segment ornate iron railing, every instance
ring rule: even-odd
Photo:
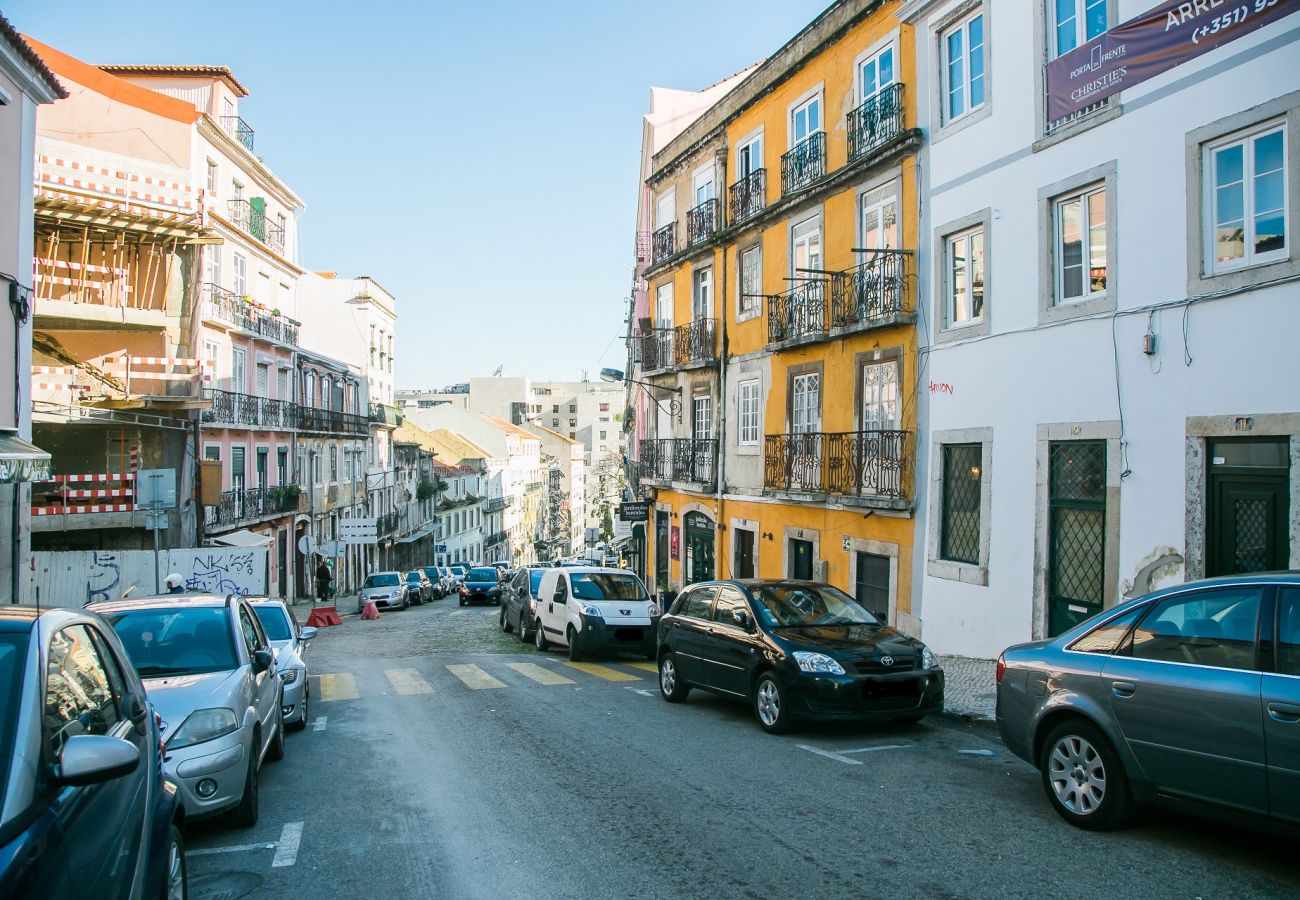
[[[713,439],[675,438],[661,439],[645,439],[640,442],[638,464],[638,475],[644,479],[666,481],[686,481],[704,484],[716,483],[717,461],[717,441]]]
[[[730,186],[729,191],[729,220],[734,223],[740,222],[758,213],[766,206],[766,169],[760,168],[754,170]]]
[[[652,235],[652,261],[656,263],[672,255],[676,249],[676,241],[677,223],[673,222],[656,230]]]
[[[202,411],[201,422],[219,425],[275,429],[285,431],[295,430],[298,420],[296,404],[288,401],[276,400],[253,395],[216,389],[205,388],[202,392],[203,398],[211,401],[211,406]]]
[[[508,543],[509,539],[509,533],[505,531],[501,531],[492,534],[487,537],[484,542],[484,546],[488,547]]]
[[[651,262],[651,233],[644,231],[638,231],[636,235],[635,256],[637,265],[643,265]]]
[[[717,320],[700,318],[684,325],[678,326],[673,330],[672,337],[673,361],[676,366],[684,366],[704,362],[716,361],[718,357],[717,344]]]
[[[397,511],[381,515],[376,518],[376,527],[377,533],[380,537],[391,535],[397,531],[400,523],[400,515]]]
[[[768,297],[768,341],[776,343],[827,334],[828,327],[825,282],[818,280],[811,280],[802,283],[784,293]]]
[[[397,407],[379,403],[370,403],[369,408],[369,418],[372,423],[400,426],[403,420],[402,413]]]
[[[902,132],[903,122],[902,83],[896,83],[880,91],[847,114],[848,158],[854,160],[882,146],[895,138]]]
[[[666,368],[672,365],[674,360],[674,337],[675,333],[673,329],[655,329],[651,333],[637,335],[636,340],[639,346],[642,370],[648,371]]]
[[[246,200],[232,199],[229,203],[229,211],[231,220],[235,225],[273,249],[283,253],[285,248],[285,235],[282,227],[269,219],[264,209],[256,206]]]
[[[845,433],[813,433],[769,435],[765,437],[764,484],[767,489],[807,493],[824,493],[847,496],[874,497],[892,500],[905,499],[910,496],[910,475],[912,467],[910,432],[899,430],[873,430]]]
[[[692,244],[708,238],[721,228],[720,204],[716,198],[710,198],[687,212],[688,243]]]
[[[254,131],[240,116],[220,116],[220,123],[225,130],[250,152],[254,151]]]
[[[239,295],[212,283],[204,283],[206,310],[211,316],[233,324],[237,327],[286,344],[297,345],[299,336],[299,325],[282,317],[262,313]]]
[[[297,410],[297,426],[299,431],[329,434],[367,435],[368,431],[368,417],[334,410],[322,409],[298,405]]]
[[[484,509],[484,513],[491,513],[503,510],[510,505],[510,498],[502,496],[500,497],[495,497],[487,499]]]
[[[208,529],[234,526],[297,511],[300,507],[300,492],[293,486],[240,489],[221,492],[219,505],[204,507],[204,524]]]
[[[821,178],[826,172],[825,133],[819,131],[809,136],[791,149],[781,157],[782,194],[786,195],[806,187]]]
[[[897,250],[875,250],[868,261],[833,278],[831,282],[831,322],[834,327],[866,325],[899,315],[904,311],[906,299],[905,284],[910,252]]]

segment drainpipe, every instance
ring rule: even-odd
[[[720,287],[717,292],[719,300],[718,310],[720,359],[719,378],[718,452],[717,457],[718,472],[716,481],[715,508],[716,513],[715,528],[715,569],[720,569],[718,562],[725,558],[725,546],[721,536],[724,532],[723,497],[725,489],[726,433],[727,409],[726,378],[728,349],[727,332],[727,290],[729,283],[727,275],[727,249],[724,243],[722,255]],[[727,166],[727,150],[725,144],[717,153],[720,176],[719,180],[725,194]],[[719,198],[719,219],[723,219],[723,200]],[[719,570],[714,577],[722,577]]]

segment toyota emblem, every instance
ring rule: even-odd
[[[620,609],[619,612],[624,616],[631,616],[631,609]]]
[[[881,665],[885,667],[889,667],[893,665],[894,661],[893,656],[885,655],[880,658]]]

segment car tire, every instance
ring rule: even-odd
[[[283,705],[283,697],[281,696],[277,707],[278,711],[278,723],[275,734],[267,750],[267,758],[271,761],[278,761],[283,759],[285,755],[285,725],[282,711]]]
[[[461,598],[460,601],[460,606],[462,607],[466,606],[467,602],[466,598]]]
[[[546,637],[544,630],[540,623],[535,623],[534,644],[535,648],[539,651],[545,651],[549,649],[549,642]]]
[[[399,611],[404,611],[408,609],[410,604],[408,598],[404,596],[402,599]]]
[[[675,655],[670,652],[666,652],[659,661],[659,683],[661,695],[665,700],[671,703],[680,703],[687,699],[690,688],[681,677],[676,665]]]
[[[768,671],[760,675],[754,687],[753,706],[760,725],[768,734],[785,734],[792,730],[793,724],[783,684],[774,672]]]
[[[568,647],[568,656],[570,661],[577,662],[582,660],[582,653],[580,645],[580,635],[571,624],[567,629],[566,636]]]
[[[243,793],[237,805],[231,809],[228,815],[229,823],[235,827],[248,828],[257,824],[259,812],[258,805],[259,796],[256,739],[255,735],[254,744],[249,749],[248,769]]]
[[[517,622],[516,633],[520,641],[527,644],[531,638],[526,629],[523,611],[521,610]]]
[[[299,712],[300,714],[297,720],[289,725],[289,730],[294,731],[300,731],[305,729],[308,723],[309,703],[309,680],[304,686],[304,690]],[[304,670],[304,678],[307,676]]]
[[[180,829],[173,823],[169,828],[167,851],[164,858],[164,869],[162,882],[158,896],[160,900],[184,900],[188,896],[187,875],[184,840]]]
[[[499,612],[499,625],[503,633],[510,633],[513,627],[507,622],[506,611],[503,607]]]
[[[1118,827],[1131,817],[1132,805],[1127,779],[1122,763],[1109,740],[1094,724],[1082,718],[1072,718],[1053,727],[1043,742],[1039,762],[1042,781],[1050,803],[1061,817],[1074,826],[1089,830],[1106,830]]]

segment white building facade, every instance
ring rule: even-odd
[[[914,585],[925,640],[939,652],[992,658],[1011,643],[1057,634],[1091,614],[1154,587],[1209,575],[1300,566],[1300,380],[1293,348],[1300,312],[1300,16],[1286,15],[1068,117],[1047,123],[1044,69],[1051,60],[1146,12],[1150,0],[1034,1],[1032,16],[982,0],[909,0],[898,15],[916,26],[921,119],[927,135],[922,183],[928,186],[917,271],[923,374],[917,402],[924,436],[918,447],[918,549]],[[1205,4],[1181,4],[1195,20],[1177,23],[1185,35],[1217,14]]]

